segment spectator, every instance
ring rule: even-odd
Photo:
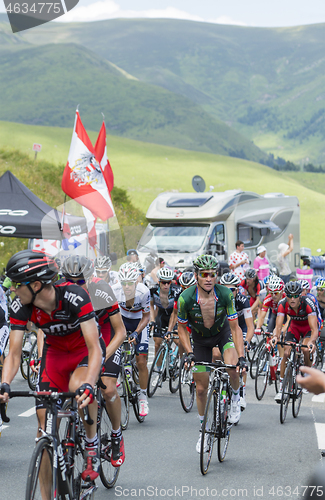
[[[256,270],[257,274],[259,280],[262,280],[270,274],[270,265],[267,258],[266,257],[266,247],[262,245],[257,248],[257,256],[254,261],[254,269]]]
[[[284,243],[280,243],[278,246],[278,251],[277,262],[279,269],[279,274],[281,279],[286,283],[290,280],[291,270],[288,255],[292,252],[293,248],[293,235],[289,234],[288,244]]]
[[[244,251],[244,243],[239,240],[236,243],[236,250],[230,255],[228,263],[230,268],[232,272],[242,280],[244,279],[246,269],[249,267],[249,259],[248,255]]]
[[[128,262],[135,262],[139,261],[139,259],[138,252],[134,249],[129,249],[127,252],[126,257]]]

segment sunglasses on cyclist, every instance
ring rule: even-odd
[[[229,287],[229,288],[232,292],[237,291],[237,287]]]
[[[216,276],[216,272],[210,272],[202,271],[198,273],[201,278],[206,278],[210,277],[211,278],[215,278]]]
[[[121,285],[124,286],[131,286],[135,284],[135,282],[131,281],[121,281]]]
[[[286,294],[288,298],[299,298],[301,294],[290,294],[288,293]]]
[[[318,288],[317,286],[317,291],[320,292],[325,291],[325,288]]]
[[[104,269],[106,270],[100,269],[102,270],[96,270],[96,271],[97,276],[103,276],[107,274],[108,270],[109,269]]]
[[[273,292],[270,292],[271,295],[277,295],[281,293],[281,291],[277,291]]]
[[[21,283],[17,282],[11,282],[11,286],[17,290],[18,289],[22,286],[30,284],[30,282],[25,282]]]
[[[167,285],[171,284],[171,280],[167,281],[160,281],[160,283],[165,284],[169,284]]]

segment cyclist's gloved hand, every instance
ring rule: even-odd
[[[8,394],[9,397],[10,393],[10,385],[6,383],[2,383],[0,386],[0,393],[1,395]],[[2,398],[0,401],[2,403],[6,403],[8,400],[7,396],[6,398]]]
[[[194,354],[193,352],[189,352],[186,357],[184,361],[188,366],[189,367],[191,367],[191,364],[194,363],[195,363],[196,359]]]
[[[133,332],[128,336],[128,340],[131,341],[135,340],[136,343],[138,340],[138,333],[135,331]]]
[[[236,366],[240,366],[238,367],[242,370],[244,370],[248,371],[248,367],[247,366],[245,357],[239,357],[238,361]]]
[[[255,328],[255,333],[256,335],[260,335],[261,333],[261,328]]]
[[[94,400],[94,391],[93,387],[89,384],[88,383],[84,383],[77,389],[76,394],[80,396],[81,396],[84,394],[88,397],[90,398],[90,405]]]
[[[170,337],[172,333],[173,332],[168,331],[164,333],[163,332],[162,336],[165,341],[168,337]]]

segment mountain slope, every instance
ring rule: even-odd
[[[155,143],[246,158],[257,161],[263,160],[266,156],[249,141],[220,121],[215,119],[200,107],[187,98],[170,92],[164,89],[138,81],[131,75],[83,47],[73,44],[53,44],[41,46],[10,47],[0,52],[0,90],[2,98],[2,104],[0,108],[0,119],[40,125],[49,125],[65,127],[72,125],[76,108],[79,103],[81,115],[86,127],[93,130],[99,129],[102,111],[105,116],[108,131],[113,134]]]
[[[31,43],[41,44],[47,41],[74,41],[85,46],[121,67],[142,81],[160,86],[190,99],[212,115],[230,124],[265,149],[281,156],[288,150],[290,159],[299,159],[307,156],[315,161],[325,162],[325,95],[324,90],[325,48],[324,25],[316,25],[276,29],[240,27],[174,20],[154,19],[115,19],[101,22],[67,24],[51,23],[26,32],[22,38]]]

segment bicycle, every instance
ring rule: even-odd
[[[249,356],[247,356],[250,362],[250,375],[252,379],[255,379],[256,375],[257,364],[257,360],[260,353],[263,349],[266,343],[266,335],[267,335],[265,330],[262,326],[261,335],[260,333],[259,337],[263,337],[254,345],[253,352],[248,351],[247,354],[249,353]]]
[[[47,402],[45,431],[41,429],[41,437],[37,438],[35,447],[30,462],[27,480],[25,500],[36,500],[44,498],[63,498],[67,500],[74,500],[83,499],[92,500],[97,487],[94,482],[84,483],[81,479],[81,475],[84,453],[84,442],[85,432],[80,418],[79,418],[75,393],[69,392],[63,392],[59,393],[42,391],[43,392],[12,391],[9,397],[35,397]],[[58,411],[57,401],[63,398],[73,398],[70,406]],[[63,418],[67,419],[62,439],[60,439],[57,426],[58,418]],[[44,481],[45,475],[49,481]]]
[[[185,362],[186,354],[184,354],[180,362],[179,375],[179,392],[181,404],[185,412],[190,412],[193,406],[195,395],[195,381],[194,381],[192,369],[188,367],[185,367]]]
[[[126,338],[121,347],[121,360],[122,358],[121,369],[117,383],[117,388],[121,401],[121,426],[122,430],[126,430],[129,422],[129,409],[130,403],[133,405],[134,413],[139,423],[143,423],[145,417],[140,416],[139,401],[140,390],[138,384],[138,375],[137,369],[134,374],[132,359],[134,358],[134,345],[129,343]]]
[[[169,379],[169,388],[171,393],[176,393],[179,386],[179,370],[180,362],[178,354],[179,347],[172,341],[179,339],[178,335],[171,333],[169,338],[164,339],[160,346],[151,366],[148,379],[147,393],[148,397],[152,397],[155,393],[159,385],[161,387],[163,382],[167,379]],[[161,335],[167,333],[167,328],[160,328],[156,326],[154,332]]]
[[[301,344],[289,341],[284,341],[282,342],[277,342],[278,345],[285,346],[291,346],[290,354],[288,358],[283,381],[280,408],[280,422],[283,424],[286,418],[289,401],[292,398],[292,412],[294,419],[298,416],[302,400],[302,394],[303,396],[302,388],[297,386],[296,375],[299,374],[299,369],[304,363],[302,348],[308,349],[308,346],[302,345]]]
[[[225,458],[229,442],[231,429],[233,425],[228,422],[228,410],[231,404],[231,389],[229,376],[226,369],[236,369],[236,365],[228,365],[221,361],[217,361],[213,363],[201,362],[195,363],[194,370],[196,366],[205,366],[207,371],[211,370],[207,401],[201,430],[200,469],[203,476],[207,473],[210,464],[215,441],[218,441],[218,447],[217,452],[219,461],[223,462]]]
[[[37,330],[32,329],[31,331],[25,330],[23,338],[22,350],[21,357],[20,369],[22,377],[26,380],[28,380],[28,375],[30,368],[30,353],[34,343],[37,339]]]
[[[275,392],[278,393],[279,375],[277,371],[278,367],[278,355],[275,354],[275,349],[270,345],[271,334],[267,333],[266,336],[266,341],[264,346],[261,350],[257,359],[256,367],[255,382],[255,395],[258,400],[262,400],[266,390],[267,384],[272,385],[274,382],[275,388]]]

